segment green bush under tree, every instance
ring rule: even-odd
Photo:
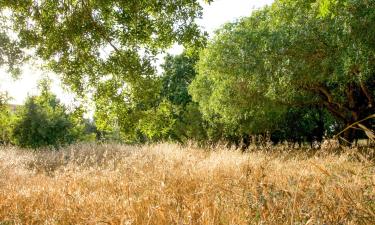
[[[81,139],[84,136],[83,131],[84,127],[82,123],[81,114],[78,116],[73,112],[69,112],[68,110],[50,90],[48,80],[43,80],[40,85],[41,93],[39,96],[32,96],[28,97],[24,105],[19,110],[14,125],[13,133],[12,137],[15,144],[24,147],[37,149],[36,148],[48,146],[57,148],[64,145],[69,144]]]

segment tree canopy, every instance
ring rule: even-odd
[[[114,1],[104,0],[45,0],[39,1],[28,0],[24,1],[1,1],[0,6],[1,15],[0,20],[1,30],[4,31],[0,36],[6,42],[0,42],[0,49],[20,48],[25,49],[34,49],[33,53],[45,61],[54,72],[61,74],[64,82],[72,87],[79,94],[88,86],[96,87],[101,81],[110,79],[116,85],[115,89],[120,90],[125,84],[129,85],[137,81],[139,77],[152,76],[154,71],[153,62],[157,54],[168,48],[174,43],[186,45],[202,45],[205,39],[194,19],[201,16],[202,10],[198,0],[169,1],[143,0]],[[3,54],[8,52],[0,51],[2,58],[7,55],[15,56],[10,60],[1,62],[10,64],[14,63],[19,54]],[[13,39],[11,33],[18,37]],[[6,34],[7,30],[12,32]]]
[[[126,99],[125,104],[122,96],[115,100],[117,104],[108,104],[108,96],[101,94],[96,96],[96,101],[97,109],[95,115],[99,129],[104,129],[108,134],[118,133],[122,140],[133,142],[172,140],[181,142],[192,139],[197,140],[203,140],[205,136],[205,131],[202,118],[196,104],[192,102],[191,97],[188,92],[188,87],[196,75],[195,68],[195,64],[198,59],[196,55],[185,52],[180,55],[173,56],[168,54],[165,58],[165,62],[161,66],[164,72],[159,76],[148,80],[149,84],[147,91],[141,88],[132,91],[130,97],[123,97]]]
[[[202,52],[198,66],[198,76],[190,88],[193,99],[200,103],[200,108],[205,115],[216,114],[227,123],[232,123],[248,127],[253,131],[260,131],[258,124],[269,130],[285,111],[287,107],[314,105],[325,108],[334,116],[347,125],[374,113],[375,75],[375,51],[374,47],[375,33],[375,27],[373,22],[375,18],[375,3],[371,1],[327,1],[277,0],[270,7],[266,7],[255,12],[248,18],[244,18],[234,23],[227,24],[217,31],[215,37]]]
[[[44,61],[48,68],[60,75],[64,83],[79,95],[92,97],[96,109],[94,116],[97,128],[104,137],[133,143],[169,140],[184,142],[190,139],[209,142],[223,139],[237,144],[242,141],[248,143],[251,135],[269,135],[275,140],[290,140],[296,142],[319,140],[326,134],[332,134],[355,122],[375,114],[375,2],[364,0],[275,0],[273,4],[254,11],[251,15],[223,25],[207,43],[205,32],[201,31],[195,20],[203,14],[200,0],[165,1],[103,0],[0,1],[0,66],[8,65],[8,72],[18,75],[18,66],[31,55]],[[157,57],[175,43],[185,45],[185,51],[178,56],[167,55],[160,74],[156,68]],[[357,136],[355,129],[347,129],[344,136],[350,142]],[[365,120],[359,126],[372,129],[374,120]],[[31,107],[38,99],[29,99],[26,106]]]

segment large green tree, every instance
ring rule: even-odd
[[[0,29],[0,40],[6,40],[0,43],[0,66],[4,64],[8,65],[10,70],[14,70],[16,63],[23,59],[28,49],[33,50],[32,54],[46,63],[50,69],[60,75],[64,83],[69,85],[77,94],[82,95],[86,93],[93,97],[97,111],[96,116],[99,128],[118,137],[124,137],[128,140],[144,140],[144,136],[140,133],[138,124],[141,118],[150,114],[147,110],[159,104],[160,79],[156,75],[156,57],[176,43],[189,47],[203,46],[205,42],[205,34],[201,32],[194,19],[202,16],[202,8],[199,0],[164,1],[152,0],[49,0],[35,1],[31,0],[19,1],[0,1]]]
[[[11,49],[32,49],[34,54],[46,62],[51,70],[61,75],[64,82],[70,85],[79,95],[90,86],[95,90],[103,81],[111,80],[114,87],[110,87],[110,91],[119,92],[125,86],[137,87],[143,78],[154,75],[154,68],[155,56],[169,47],[174,43],[182,44],[187,46],[202,45],[205,39],[194,20],[202,15],[202,8],[197,0],[168,1],[148,0],[46,0],[36,1],[32,0],[18,1],[6,0],[0,2],[0,24],[1,28],[0,39],[6,41],[0,42],[0,63],[7,63],[13,68],[17,58],[21,58],[22,52],[18,54],[7,54]],[[5,61],[9,55],[14,59]],[[1,49],[10,50],[5,53]],[[146,86],[147,82],[140,85]]]
[[[198,65],[198,75],[189,88],[194,100],[199,103],[200,108],[206,119],[212,122],[224,123],[226,132],[235,136],[246,134],[253,134],[264,133],[275,128],[283,113],[287,108],[272,100],[281,87],[277,83],[279,80],[270,81],[269,79],[272,63],[266,58],[267,48],[270,48],[264,42],[269,36],[267,29],[267,16],[269,9],[265,9],[254,13],[252,17],[232,24],[227,24],[217,31],[215,36],[206,49],[202,51]],[[276,89],[267,89],[272,86]],[[285,95],[285,93],[281,92],[279,94]]]
[[[375,24],[375,2],[362,0],[358,1],[335,1],[327,0],[323,1],[310,1],[298,2],[297,6],[286,1],[282,1],[274,6],[275,17],[280,19],[274,23],[274,28],[288,33],[283,35],[285,41],[283,53],[287,56],[284,60],[291,79],[291,86],[297,91],[309,94],[315,97],[318,104],[326,108],[333,115],[345,124],[348,125],[365,118],[375,113],[374,99],[375,93]],[[345,133],[345,138],[351,141],[355,136],[356,129],[352,129]],[[371,127],[374,121],[368,120],[366,125]]]
[[[244,127],[250,132],[273,129],[278,120],[282,119],[287,108],[314,105],[327,109],[333,116],[347,125],[364,118],[374,113],[375,79],[375,51],[374,47],[375,33],[375,1],[357,1],[277,0],[270,6],[254,12],[250,17],[242,19],[235,23],[227,24],[217,31],[216,36],[201,55],[199,65],[199,74],[191,87],[192,98],[199,102],[201,109],[206,116],[217,114],[224,122]],[[354,136],[348,132],[345,137],[351,140]]]

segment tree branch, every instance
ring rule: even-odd
[[[328,102],[331,103],[333,103],[333,97],[327,88],[326,88],[322,86],[318,86],[316,87],[318,91],[326,97]]]
[[[96,29],[102,37],[115,51],[121,55],[122,54],[120,50],[117,46],[113,44],[113,41],[107,34],[105,30],[93,17],[90,6],[90,1],[88,0],[85,2],[86,1],[82,1],[82,4],[83,6],[86,10],[87,15],[92,24]]]
[[[347,117],[345,113],[344,113],[338,109],[336,109],[336,107],[329,102],[325,101],[323,101],[323,105],[325,105],[329,111],[333,113],[333,114],[341,119],[346,122],[347,121]]]
[[[334,102],[334,99],[331,93],[328,89],[328,88],[321,84],[317,84],[315,85],[309,85],[305,87],[307,89],[311,91],[313,91],[319,94],[324,98],[322,102],[325,107],[336,116],[346,122],[348,119],[348,114],[353,112],[351,110],[341,104]]]
[[[374,100],[372,95],[364,83],[360,78],[361,71],[358,67],[354,67],[351,72],[351,73],[359,77],[359,85],[363,93],[366,97],[368,101],[368,107],[371,108],[374,106]]]

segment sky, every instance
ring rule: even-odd
[[[22,104],[28,95],[38,94],[37,88],[38,80],[46,76],[50,77],[53,81],[52,90],[61,100],[64,103],[70,105],[74,100],[74,95],[70,93],[61,86],[57,76],[49,72],[43,71],[40,64],[36,63],[32,65],[30,64],[25,65],[22,69],[23,73],[19,79],[15,80],[8,75],[5,70],[0,68],[0,91],[7,91],[12,99],[10,102],[14,104]],[[203,18],[198,20],[198,24],[212,36],[214,31],[227,22],[232,22],[241,17],[249,16],[253,10],[272,3],[274,0],[216,0],[209,5],[204,3]],[[182,52],[182,47],[178,46],[174,46],[168,52],[172,54],[178,54]]]

